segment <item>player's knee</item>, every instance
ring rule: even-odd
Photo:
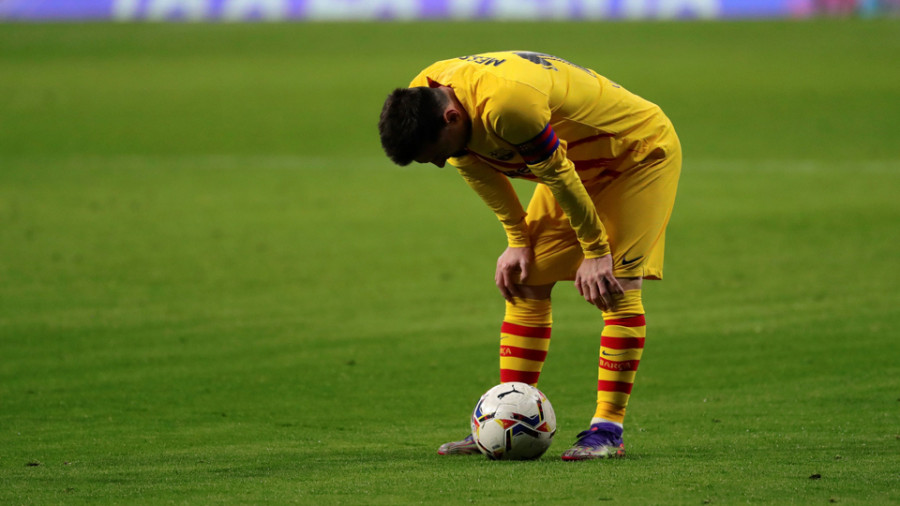
[[[523,298],[541,300],[550,298],[554,284],[539,285],[517,285]]]
[[[617,278],[624,291],[641,289],[643,278]]]

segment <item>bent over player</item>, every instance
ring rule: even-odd
[[[399,165],[430,162],[442,168],[449,161],[498,217],[508,237],[508,247],[497,260],[495,282],[507,304],[500,332],[500,382],[518,381],[536,385],[548,350],[551,332],[551,292],[556,282],[571,279],[582,296],[601,311],[605,323],[600,338],[597,406],[589,427],[561,457],[568,461],[624,456],[623,420],[645,342],[645,319],[641,292],[643,279],[662,279],[665,230],[672,210],[681,167],[681,148],[672,124],[659,107],[591,70],[547,54],[517,51],[487,53],[440,61],[424,69],[407,87],[394,90],[385,101],[379,123],[382,146],[389,157]],[[537,183],[526,213],[508,178],[525,178]],[[443,455],[480,453],[471,437],[443,444],[438,451]]]

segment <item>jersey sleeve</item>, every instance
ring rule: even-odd
[[[455,166],[466,182],[495,214],[505,230],[509,247],[527,247],[531,246],[525,222],[526,214],[513,187],[507,177],[475,159],[470,155],[451,159],[451,164]]]
[[[546,184],[567,216],[578,238],[586,258],[598,258],[610,253],[606,232],[591,198],[577,174],[573,163],[567,158],[565,143],[559,140],[550,123],[551,112],[547,95],[532,87],[517,83],[496,96],[503,97],[493,103],[487,112],[490,125],[500,137],[515,146],[533,174]]]

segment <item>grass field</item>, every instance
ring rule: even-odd
[[[897,503],[900,499],[900,266],[897,259],[900,212],[900,21],[806,23],[166,25],[0,25],[0,504],[314,503],[319,504],[572,504]],[[666,281],[645,289],[650,335],[626,422],[627,460],[571,464],[557,459],[592,415],[600,317],[566,284],[554,293],[554,344],[540,384],[557,409],[560,431],[548,454],[538,462],[496,463],[477,458],[440,458],[435,447],[464,434],[475,399],[497,381],[497,338],[503,304],[492,282],[494,261],[505,241],[495,219],[452,171],[422,166],[396,168],[381,155],[375,123],[384,96],[433,60],[499,48],[524,48],[552,53],[593,68],[663,106],[675,122],[685,149],[685,168],[667,245]]]

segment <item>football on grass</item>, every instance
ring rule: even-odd
[[[519,382],[501,383],[487,391],[479,400],[474,410],[471,420],[472,435],[482,453],[492,460],[527,460],[539,458],[549,447],[556,430],[556,418],[552,406],[546,396],[534,386]]]

